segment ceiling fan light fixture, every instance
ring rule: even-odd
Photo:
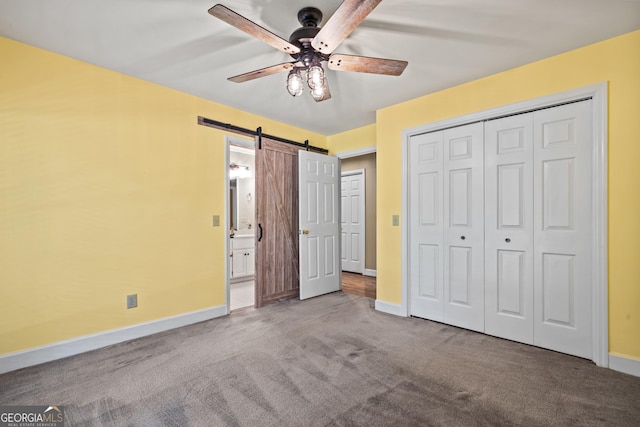
[[[321,87],[324,85],[325,75],[324,71],[322,67],[318,61],[310,66],[307,71],[307,81],[308,85],[311,89],[315,89],[317,87]]]
[[[229,165],[229,179],[248,178],[252,176],[249,166],[240,165],[234,162]]]
[[[295,96],[300,96],[303,92],[303,80],[300,74],[300,70],[295,68],[291,70],[287,79],[287,89],[290,95]]]
[[[317,84],[313,87],[310,87],[311,91],[310,91],[313,98],[316,102],[322,101],[325,97],[327,92],[327,86],[326,81],[327,80],[323,79],[322,84]]]

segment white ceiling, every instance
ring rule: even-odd
[[[384,0],[335,51],[341,53],[405,60],[410,63],[401,77],[331,71],[326,72],[333,99],[316,104],[308,93],[294,99],[285,90],[286,72],[239,84],[227,81],[227,77],[291,60],[286,54],[209,15],[206,11],[216,2],[207,0],[3,0],[0,4],[0,35],[158,84],[266,117],[327,135],[374,123],[376,110],[384,107],[635,30],[640,28],[640,0]],[[312,5],[322,9],[325,22],[340,4],[340,0],[224,0],[223,4],[285,39],[299,26],[296,16],[301,7]]]

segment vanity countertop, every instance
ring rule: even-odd
[[[249,233],[240,233],[240,235],[237,231],[232,237],[233,238],[254,238],[255,236],[255,235],[252,231],[249,235]]]

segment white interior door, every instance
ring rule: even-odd
[[[339,158],[301,150],[298,155],[299,163],[299,222],[300,232],[299,236],[300,274],[300,300],[340,290],[341,286],[340,253],[339,237],[340,233],[339,205],[340,201],[339,187],[340,183]]]
[[[343,172],[341,178],[341,252],[342,270],[362,274],[364,273],[365,263],[365,173],[364,168],[356,171]]]
[[[476,123],[445,130],[443,138],[444,146],[444,199],[444,321],[453,325],[477,331],[484,331],[484,182],[483,174],[484,152],[484,140],[483,123]]]
[[[411,230],[409,234],[410,308],[411,315],[441,322],[444,320],[444,279],[443,248],[444,242],[443,223],[443,132],[439,131],[411,136],[408,149],[409,169],[410,178],[409,183],[409,226]]]
[[[485,125],[485,333],[529,344],[533,344],[533,151],[533,112],[489,121]]]
[[[534,303],[535,307],[534,338],[535,345],[586,358],[592,359],[592,334],[591,233],[591,182],[592,178],[591,147],[591,100],[534,112],[534,163],[536,171],[534,182],[535,209],[534,214]]]

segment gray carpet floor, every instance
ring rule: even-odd
[[[258,310],[248,309],[220,318],[93,351],[73,357],[0,375],[0,404],[65,405],[68,426],[450,426],[500,425],[547,426],[640,426],[640,378],[595,366],[589,361],[424,320],[397,317],[374,311],[372,300],[339,292],[305,301],[284,301]]]

